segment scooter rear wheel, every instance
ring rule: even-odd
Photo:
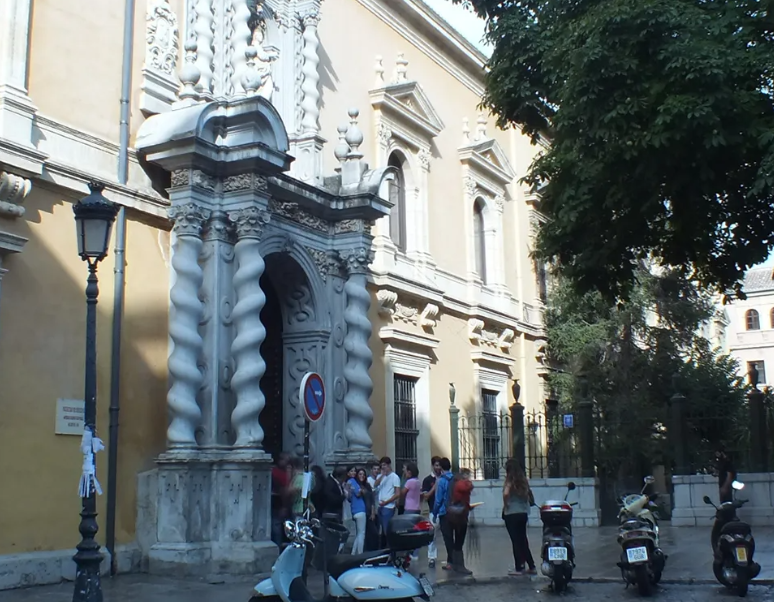
[[[736,586],[737,588],[737,592],[739,597],[746,597],[748,591],[748,587],[749,583],[748,582],[747,576],[748,575],[744,574],[739,576]]]
[[[644,565],[639,565],[636,569],[636,578],[638,591],[641,596],[648,597],[652,595],[653,586],[649,574],[648,567]]]
[[[566,590],[567,586],[567,577],[564,566],[560,565],[554,567],[553,586],[555,593],[560,593]]]

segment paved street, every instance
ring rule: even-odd
[[[514,593],[518,592],[519,600],[548,600],[547,580],[543,576],[515,578],[505,577],[512,561],[509,540],[504,528],[478,528],[479,554],[468,553],[468,565],[474,572],[474,578],[457,577],[438,568],[431,570],[427,568],[425,549],[416,570],[427,574],[438,586],[438,600],[445,602],[495,602],[500,599],[512,601]],[[704,601],[709,599],[730,600],[730,594],[715,583],[711,568],[708,529],[662,527],[662,546],[669,556],[659,600],[681,602]],[[104,580],[105,602],[182,602],[190,600],[198,602],[247,602],[256,579],[238,579],[223,583],[223,577],[199,581],[179,581],[144,575],[128,575]],[[615,541],[616,527],[576,529],[575,542],[578,558],[575,576],[577,580],[567,597],[594,601],[639,599],[633,590],[626,592],[616,565],[620,551]],[[774,528],[755,528],[756,544],[756,560],[763,566],[759,580],[762,584],[751,588],[749,599],[774,602]],[[69,602],[72,597],[72,583],[58,585],[0,592],[0,602]],[[529,535],[533,556],[538,557],[541,535],[540,528],[531,528]]]
[[[215,585],[193,582],[183,582],[161,578],[151,578],[140,576],[127,576],[104,581],[104,602],[248,602],[250,585],[246,583],[238,583]],[[554,599],[554,594],[548,588],[544,579],[512,578],[500,583],[463,585],[447,584],[438,588],[435,598],[436,602],[514,602],[534,602]],[[717,585],[694,584],[690,585],[664,585],[653,598],[661,602],[690,602],[727,601],[735,598],[729,593]],[[579,583],[572,586],[560,599],[581,600],[590,602],[641,600],[634,589],[625,590],[623,584],[597,583]],[[69,602],[72,598],[72,584],[58,586],[0,593],[1,602]],[[774,602],[774,586],[756,586],[751,588],[747,599],[759,602]]]

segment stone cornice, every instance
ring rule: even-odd
[[[8,232],[0,231],[0,258],[11,253],[18,253],[22,251],[24,246],[28,241],[28,239],[24,237]]]

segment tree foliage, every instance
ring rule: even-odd
[[[739,293],[744,269],[765,260],[774,245],[774,84],[774,2],[759,0],[464,0],[488,21],[488,37],[494,48],[487,75],[484,104],[498,116],[499,126],[518,125],[533,141],[550,143],[532,165],[525,182],[542,188],[542,210],[549,219],[539,235],[538,255],[555,260],[580,291],[600,290],[608,297],[626,298],[633,287],[638,262],[649,257],[666,266],[680,267],[703,285]]]
[[[636,274],[638,284],[632,289],[629,301],[616,306],[610,303],[598,292],[581,294],[564,278],[560,277],[550,293],[546,318],[548,362],[555,368],[548,379],[563,407],[571,411],[585,394],[592,398],[599,416],[599,445],[597,460],[605,475],[630,475],[648,471],[655,464],[671,462],[667,433],[672,420],[669,402],[676,385],[685,397],[687,449],[691,452],[690,462],[698,469],[704,466],[720,442],[732,450],[740,449],[739,437],[746,429],[745,391],[734,360],[713,350],[708,340],[699,334],[702,325],[714,317],[715,310],[710,298],[674,270],[655,276],[640,268]],[[581,381],[585,381],[587,390],[581,394]]]

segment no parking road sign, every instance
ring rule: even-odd
[[[324,413],[326,397],[325,393],[325,389],[322,378],[318,373],[310,372],[305,374],[301,381],[299,393],[303,403],[303,407],[307,420],[314,422],[318,421]]]

